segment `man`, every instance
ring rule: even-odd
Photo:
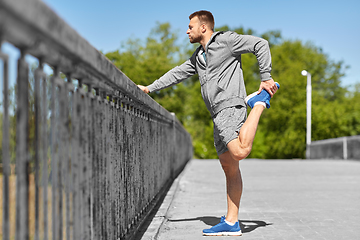
[[[137,86],[146,93],[157,91],[178,83],[197,73],[199,77],[202,95],[206,105],[211,114],[214,124],[214,142],[220,162],[226,176],[227,196],[227,216],[221,218],[221,222],[209,229],[204,229],[202,234],[219,236],[226,235],[242,235],[238,220],[239,205],[242,192],[242,180],[238,162],[247,157],[250,153],[260,117],[264,109],[270,107],[270,100],[280,86],[271,77],[271,56],[269,46],[267,41],[258,37],[241,35],[233,32],[214,32],[214,17],[209,11],[197,11],[189,16],[190,21],[187,33],[191,43],[200,43],[200,45],[189,59],[181,65],[174,68],[147,87],[139,85]],[[246,93],[241,64],[241,55],[245,53],[252,53],[257,57],[261,78],[261,83],[258,91],[246,97]],[[246,104],[252,108],[247,119]]]

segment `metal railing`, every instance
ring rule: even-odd
[[[310,159],[343,159],[360,160],[360,134],[355,136],[351,136],[329,139],[314,141],[309,145],[310,155]]]
[[[141,220],[151,209],[159,195],[171,182],[192,156],[191,137],[174,116],[137,88],[137,86],[42,2],[34,0],[0,0],[0,44],[11,44],[21,52],[17,63],[14,111],[10,107],[9,73],[11,70],[9,56],[0,50],[0,61],[3,73],[0,77],[3,86],[2,107],[2,179],[2,240],[13,239],[127,239],[132,237]],[[30,68],[27,59],[30,54],[38,61],[36,69]],[[11,144],[11,138],[16,139],[13,148]],[[15,173],[10,170],[10,166],[15,166]]]

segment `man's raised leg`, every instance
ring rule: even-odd
[[[249,115],[247,119],[241,128],[239,133],[239,137],[229,142],[227,146],[229,150],[219,156],[220,162],[224,171],[226,177],[227,197],[227,213],[226,220],[232,223],[238,222],[238,216],[239,208],[243,185],[242,181],[241,174],[239,167],[239,160],[243,159],[248,156],[251,150],[253,142],[256,132],[259,120],[264,109],[263,105],[256,105],[252,110]]]
[[[238,138],[233,140],[228,143],[227,147],[232,158],[235,160],[239,161],[245,158],[250,154],[252,147],[253,141],[255,137],[256,131],[258,126],[259,120],[263,111],[266,108],[262,105],[256,105],[251,111],[247,119],[241,128],[239,134]]]

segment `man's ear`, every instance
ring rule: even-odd
[[[206,32],[207,28],[208,27],[204,24],[202,24],[201,28],[201,32],[204,33]]]

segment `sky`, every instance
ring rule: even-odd
[[[167,0],[135,0],[131,1],[111,0],[42,0],[52,9],[96,48],[104,52],[114,51],[120,48],[121,44],[130,38],[136,38],[145,39],[158,22],[162,23],[169,22],[174,30],[178,30],[180,35],[187,39],[186,32],[189,21],[188,16],[193,12],[199,10],[208,10],[213,13],[215,20],[215,26],[227,25],[234,28],[242,26],[246,29],[250,28],[260,35],[271,30],[279,30],[285,40],[300,40],[304,42],[311,42],[316,46],[322,48],[323,52],[328,55],[330,59],[336,62],[342,61],[351,68],[345,70],[346,75],[342,80],[342,85],[346,86],[360,83],[360,76],[355,73],[360,67],[360,0],[304,0],[300,1],[284,0],[259,0],[255,1],[233,0],[213,0],[201,1],[185,0],[172,2]]]
[[[169,22],[174,30],[178,31],[180,36],[187,38],[186,32],[189,21],[188,16],[193,12],[199,10],[208,10],[212,12],[215,18],[215,26],[221,26],[228,25],[231,29],[242,26],[246,29],[251,28],[259,35],[271,30],[279,30],[285,40],[300,40],[304,42],[311,42],[316,46],[322,48],[324,53],[328,55],[330,59],[336,62],[342,61],[351,68],[345,71],[346,75],[342,80],[342,85],[347,86],[360,83],[360,76],[356,74],[356,70],[360,68],[360,0],[354,0],[304,0],[300,1],[284,0],[259,0],[255,1],[233,0],[214,0],[201,1],[185,0],[173,2],[166,0],[136,0],[130,1],[114,0],[42,0],[93,46],[105,53],[119,49],[122,43],[131,38],[145,39],[158,22],[162,23]]]

